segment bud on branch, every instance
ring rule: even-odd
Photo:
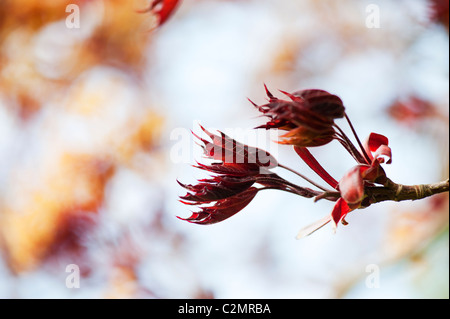
[[[408,186],[394,183],[387,176],[381,164],[392,164],[392,153],[387,136],[372,132],[362,144],[340,98],[323,90],[310,89],[290,93],[281,91],[289,100],[278,99],[265,87],[268,103],[260,106],[250,101],[268,120],[266,124],[260,125],[257,129],[279,129],[287,132],[280,136],[279,144],[292,145],[295,152],[328,186],[324,186],[314,182],[303,174],[281,164],[270,154],[263,150],[240,143],[220,132],[218,136],[201,127],[202,131],[208,136],[209,140],[193,134],[201,143],[206,157],[217,162],[207,165],[199,163],[197,167],[218,175],[208,179],[199,180],[197,185],[179,184],[191,193],[180,197],[183,204],[199,206],[201,210],[192,214],[190,218],[179,218],[192,223],[209,224],[220,222],[236,214],[250,203],[259,191],[273,189],[285,191],[305,198],[324,199],[335,203],[331,213],[318,221],[302,229],[297,237],[307,236],[331,221],[334,231],[340,222],[346,226],[345,216],[354,210],[362,209],[379,202],[388,201],[418,200],[440,193],[449,191],[449,180],[440,183]],[[356,165],[352,167],[338,180],[329,173],[310,152],[308,148],[324,146],[335,139],[343,146],[344,150],[354,158]],[[290,182],[270,170],[276,167],[287,170],[297,175],[317,189],[300,186]],[[335,121],[344,117],[356,142],[356,146]]]

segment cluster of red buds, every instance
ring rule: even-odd
[[[346,224],[344,217],[351,211],[371,205],[374,201],[368,190],[378,185],[384,185],[389,181],[381,165],[391,163],[391,151],[386,137],[372,132],[364,143],[360,141],[339,97],[323,90],[311,89],[290,93],[279,91],[287,96],[287,100],[277,98],[265,87],[269,103],[260,106],[250,101],[269,121],[256,128],[286,130],[277,143],[292,145],[297,155],[328,185],[324,186],[314,182],[305,176],[281,164],[270,154],[264,150],[239,143],[221,132],[217,135],[201,127],[209,139],[204,139],[194,133],[203,148],[205,156],[216,162],[208,165],[198,163],[196,167],[215,174],[210,179],[200,179],[196,185],[179,184],[188,190],[187,194],[180,197],[183,203],[200,207],[199,211],[193,213],[189,218],[181,219],[198,224],[213,224],[224,220],[237,213],[249,204],[259,191],[266,189],[277,189],[293,193],[306,198],[323,199],[335,202],[334,207],[329,215],[299,232],[299,237],[308,235],[329,222],[336,228],[339,223]],[[336,139],[356,161],[356,165],[349,169],[339,181],[333,178],[307,149],[325,145]],[[294,172],[311,184],[311,188],[300,186],[290,182],[270,170],[275,167],[279,167]],[[334,121],[338,119],[346,119],[356,141],[356,146]]]

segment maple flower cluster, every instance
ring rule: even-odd
[[[372,132],[363,143],[359,139],[351,122],[346,113],[342,100],[337,96],[323,90],[313,89],[299,91],[292,93],[281,91],[288,99],[278,99],[265,87],[268,103],[260,106],[249,100],[260,113],[269,120],[255,129],[276,129],[286,131],[280,138],[278,143],[292,146],[297,154],[327,185],[319,185],[303,175],[278,163],[274,157],[264,150],[239,143],[221,132],[217,135],[201,127],[208,140],[194,134],[203,148],[205,156],[215,161],[209,165],[199,163],[196,167],[215,174],[212,178],[199,180],[195,186],[178,183],[189,192],[179,198],[184,204],[197,206],[201,209],[187,218],[179,218],[195,224],[211,224],[223,221],[237,213],[249,204],[260,190],[277,189],[293,193],[306,198],[323,199],[335,202],[332,212],[324,218],[300,231],[298,237],[306,236],[330,222],[335,230],[339,223],[346,224],[344,217],[355,209],[367,207],[371,204],[371,197],[367,195],[367,188],[386,184],[387,178],[381,163],[391,164],[391,152],[387,137]],[[334,140],[338,141],[355,160],[357,164],[349,169],[338,182],[325,170],[308,149],[325,145]],[[270,170],[275,167],[284,168],[294,172],[311,184],[311,188],[293,184]],[[334,121],[345,118],[357,142],[356,146],[340,127]]]

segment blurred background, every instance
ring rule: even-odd
[[[265,102],[264,82],[279,97],[278,88],[289,92],[307,88],[324,89],[341,97],[361,140],[372,131],[389,136],[394,162],[385,167],[388,177],[400,184],[434,183],[448,178],[449,158],[448,142],[449,64],[448,1],[326,0],[183,0],[167,22],[154,31],[155,14],[136,12],[148,6],[148,1],[119,0],[23,1],[0,0],[0,298],[449,298],[449,270],[448,193],[416,202],[385,202],[350,214],[334,235],[328,225],[305,239],[294,239],[301,228],[331,212],[332,202],[310,200],[277,191],[260,193],[244,210],[222,223],[206,226],[188,224],[175,216],[188,217],[192,209],[177,201],[185,192],[175,180],[193,184],[200,173],[190,165],[201,159],[201,151],[192,141],[189,130],[198,130],[197,124],[222,130],[242,142],[255,126],[264,123],[246,98],[261,104]],[[355,163],[336,142],[312,151],[336,180]],[[316,179],[289,146],[259,145],[277,154],[278,161]],[[79,289],[66,285],[73,263],[80,271]],[[294,176],[280,172],[286,179],[305,185]],[[73,15],[72,4],[79,8],[79,22]]]

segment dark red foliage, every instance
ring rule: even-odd
[[[222,162],[226,166],[239,169],[245,169],[251,172],[258,172],[262,169],[267,168],[272,168],[277,166],[277,162],[275,158],[266,151],[240,143],[224,134],[223,132],[219,132],[220,136],[212,133],[200,126],[203,131],[210,137],[211,141],[206,140],[193,133],[203,144],[204,153],[208,157]]]
[[[208,179],[200,179],[196,185],[178,183],[189,192],[185,195],[180,197],[182,203],[189,205],[197,205],[201,210],[193,213],[188,219],[180,218],[180,219],[199,224],[212,224],[227,219],[246,207],[260,190],[267,189],[277,189],[287,191],[308,198],[319,195],[316,191],[290,183],[269,170],[277,165],[276,159],[266,151],[240,143],[220,132],[218,136],[201,127],[211,141],[206,140],[195,134],[194,135],[202,144],[206,157],[213,160],[220,161],[209,165],[199,164],[195,167],[217,174]]]
[[[205,139],[194,134],[201,143],[206,157],[220,162],[208,165],[198,164],[198,168],[218,174],[212,178],[199,180],[197,185],[179,184],[190,192],[181,197],[181,202],[190,205],[198,205],[202,209],[184,220],[199,224],[212,224],[227,219],[246,207],[261,189],[276,189],[286,191],[307,198],[316,197],[316,200],[323,198],[336,202],[330,215],[316,224],[309,226],[299,234],[307,235],[331,221],[335,229],[339,222],[345,223],[344,217],[352,210],[370,205],[370,200],[366,200],[366,187],[372,187],[376,184],[383,185],[387,180],[386,174],[380,164],[385,163],[390,164],[392,156],[388,138],[380,134],[371,133],[363,145],[345,112],[345,108],[340,98],[323,90],[303,90],[292,93],[280,91],[291,99],[289,101],[278,99],[265,87],[269,103],[259,106],[250,101],[269,120],[256,128],[288,130],[286,134],[281,136],[279,143],[294,145],[294,150],[307,165],[332,188],[331,190],[316,183],[305,176],[280,164],[268,152],[239,143],[220,131],[218,136],[201,127],[210,140]],[[353,167],[338,181],[329,174],[310,152],[307,147],[324,145],[336,139],[356,161],[357,165]],[[291,183],[269,170],[276,166],[290,170],[322,191],[318,191]],[[333,121],[345,117],[354,136],[358,142],[356,147],[346,133]]]
[[[185,204],[194,205],[201,203],[208,203],[214,201],[222,200],[240,193],[248,189],[255,183],[256,179],[254,176],[244,177],[240,176],[238,177],[226,175],[216,176],[210,179],[205,179],[199,180],[200,183],[193,185],[186,185],[179,182],[181,186],[192,192],[180,197]]]
[[[233,196],[217,201],[213,206],[203,207],[200,212],[194,212],[190,217],[185,219],[178,217],[183,220],[193,223],[200,224],[213,224],[224,220],[232,216],[237,213],[241,210],[248,205],[258,192],[258,188],[252,187],[242,192],[237,194]]]
[[[296,145],[301,147],[320,146],[329,143],[335,137],[335,131],[333,127],[334,120],[343,117],[345,113],[345,108],[340,98],[323,90],[314,90],[316,89],[298,91],[291,94],[284,91],[280,91],[291,99],[290,101],[279,99],[275,97],[265,86],[267,96],[269,97],[269,103],[259,106],[250,101],[259,111],[270,119],[267,123],[259,126],[256,128],[275,129],[280,129],[290,131],[281,137],[280,143]]]

